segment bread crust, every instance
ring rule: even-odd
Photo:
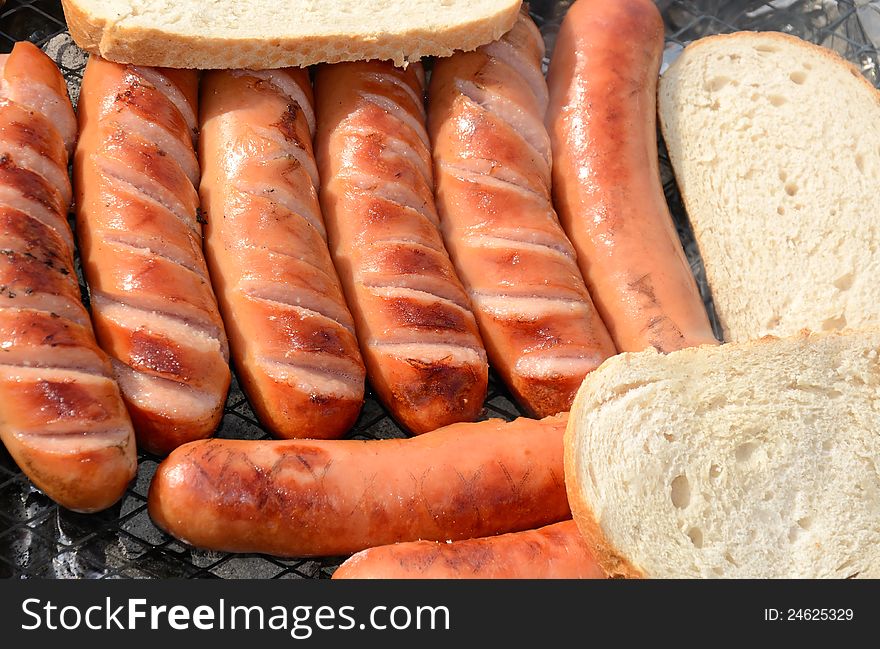
[[[601,567],[609,578],[641,579],[646,577],[643,571],[628,560],[614,547],[604,534],[592,508],[577,485],[577,478],[580,474],[579,464],[581,459],[576,450],[575,438],[577,429],[581,424],[581,419],[584,408],[582,403],[584,390],[580,388],[572,406],[564,438],[564,471],[566,491],[573,518],[587,546]]]
[[[447,29],[415,28],[399,32],[369,33],[343,33],[314,36],[292,36],[288,38],[261,38],[257,36],[236,38],[214,38],[176,34],[144,27],[122,29],[99,17],[92,16],[73,0],[62,0],[66,20],[72,38],[81,49],[114,62],[149,66],[194,69],[266,69],[360,60],[391,60],[395,65],[402,66],[426,56],[448,56],[457,50],[469,51],[499,38],[513,26],[520,9],[520,1],[509,2],[491,17],[450,25]]]
[[[672,63],[664,75],[674,68],[684,54],[719,41],[749,38],[765,38],[803,47],[835,64],[841,65],[845,68],[871,91],[878,106],[880,106],[880,90],[871,84],[856,66],[836,52],[827,48],[792,35],[781,32],[769,31],[763,31],[755,32],[748,31],[706,36],[694,41],[685,47],[678,59]],[[663,120],[661,116],[661,127]]]

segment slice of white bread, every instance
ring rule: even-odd
[[[240,68],[263,69],[365,59],[390,59],[399,65],[430,55],[448,56],[456,49],[470,50],[500,37],[515,23],[521,0],[260,0],[62,0],[64,12],[72,38],[83,49],[117,62],[180,68]]]
[[[854,67],[831,51],[784,34],[744,32],[701,39],[689,45],[660,79],[658,105],[659,117],[670,158],[703,261],[725,341],[741,341],[766,335],[788,336],[806,327],[814,331],[835,330],[880,322],[880,100],[880,94]]]
[[[662,355],[653,350],[614,356],[586,378],[575,400],[565,436],[565,477],[569,501],[578,527],[604,569],[611,576],[669,578],[811,578],[880,577],[880,329],[792,336],[693,348]]]

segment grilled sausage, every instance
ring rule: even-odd
[[[560,219],[577,251],[579,264],[594,301],[619,351],[639,351],[651,345],[664,353],[689,346],[716,342],[702,301],[669,212],[660,181],[656,140],[656,90],[664,40],[663,22],[652,0],[578,0],[569,10],[560,29],[548,75],[550,98],[547,120],[553,151],[553,195]]]
[[[196,132],[197,76],[193,71],[143,68],[113,63],[92,55],[84,73],[78,109],[81,133],[75,156],[74,174],[77,209],[77,231],[98,341],[112,358],[114,370],[134,424],[139,446],[153,453],[164,454],[183,442],[211,435],[219,422],[230,379],[227,342],[203,256],[196,187],[199,180],[199,167],[192,144]]]
[[[411,64],[405,71],[380,62],[357,62],[320,67],[315,80],[318,127],[315,145],[322,185],[320,195],[332,255],[351,309],[370,384],[395,418],[412,433],[421,433],[455,422],[473,420],[481,410],[486,390],[488,370],[486,356],[468,298],[442,243],[434,201],[430,149],[424,122],[423,90],[424,76],[420,63]]]
[[[605,573],[593,557],[573,521],[568,520],[537,529],[447,543],[422,540],[375,547],[364,550],[347,559],[333,574],[333,579],[599,579],[605,577]]]
[[[541,417],[568,410],[584,376],[615,352],[615,347],[589,296],[572,248],[552,207],[550,192],[551,152],[544,121],[548,91],[540,68],[544,50],[543,38],[524,9],[515,25],[502,39],[477,49],[434,61],[429,96],[429,131],[432,139],[438,209],[445,243],[471,299],[489,359],[522,407],[533,416]]]
[[[311,143],[314,124],[311,84],[304,68],[261,72],[215,71],[207,73],[201,80],[200,115],[201,202],[206,217],[205,251],[212,282],[220,305],[238,376],[260,421],[278,437],[340,438],[356,420],[363,401],[365,373],[351,319],[326,243],[326,234],[317,196],[319,181]]]
[[[52,499],[68,509],[86,512],[104,509],[118,500],[136,471],[135,435],[106,355],[97,346],[87,310],[82,303],[73,261],[73,237],[66,219],[72,193],[67,173],[68,158],[76,139],[76,121],[63,78],[54,63],[32,43],[16,43],[10,55],[0,55],[0,438],[25,474]]]
[[[417,539],[454,540],[535,528],[570,517],[562,471],[562,439],[567,421],[566,414],[538,421],[523,418],[510,422],[495,420],[473,423],[461,423],[408,439],[364,440],[209,440],[190,443],[175,450],[157,469],[147,498],[152,521],[172,535],[198,547],[235,552],[258,552],[295,557],[348,554],[368,547]]]

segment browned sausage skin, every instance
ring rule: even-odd
[[[411,433],[422,433],[453,422],[473,420],[479,415],[486,392],[488,369],[486,356],[469,301],[443,245],[434,203],[430,148],[424,124],[423,88],[424,80],[421,64],[413,63],[405,71],[380,62],[356,62],[319,67],[315,87],[318,123],[315,147],[322,182],[321,199],[332,255],[351,309],[370,384],[396,420]]]
[[[196,133],[197,75],[194,71],[153,69],[112,63],[92,55],[84,73],[78,109],[81,133],[74,164],[78,237],[98,341],[112,358],[114,370],[134,424],[140,447],[163,455],[183,442],[211,435],[219,422],[230,378],[226,337],[203,257],[196,188],[199,178],[199,167],[192,144]]]
[[[200,122],[201,198],[205,218],[205,251],[211,277],[222,312],[238,376],[261,423],[276,436],[287,438],[334,438],[342,436],[356,420],[363,401],[365,373],[350,315],[327,247],[326,233],[317,197],[319,181],[311,143],[315,123],[311,87],[306,69],[288,69],[256,72],[233,70],[207,72],[201,80]]]
[[[664,40],[663,20],[652,0],[579,0],[571,6],[561,26],[548,73],[550,99],[547,120],[553,151],[553,194],[559,217],[577,252],[578,260],[590,293],[619,351],[638,351],[650,346],[666,352],[689,346],[716,342],[703,304],[670,215],[660,182],[656,141],[656,90]]]
[[[199,547],[234,552],[260,552],[283,556],[343,555],[377,545],[421,539],[454,540],[535,528],[570,517],[562,473],[562,439],[568,415],[561,415],[539,421],[526,419],[461,423],[408,439],[284,441],[209,440],[191,443],[176,450],[158,467],[149,492],[149,513],[156,524],[173,536]]]
[[[109,507],[120,498],[136,470],[135,437],[107,356],[98,348],[87,311],[82,303],[74,269],[73,239],[66,217],[72,194],[67,174],[68,155],[76,140],[76,121],[61,74],[53,62],[35,46],[24,41],[15,45],[11,54],[0,56],[0,438],[25,474],[53,500],[70,509],[89,513]]]
[[[576,262],[575,253],[559,223],[550,201],[550,145],[544,122],[548,91],[541,70],[544,46],[542,37],[524,9],[513,29],[500,40],[470,52],[459,53],[434,63],[429,96],[429,128],[433,144],[437,200],[445,243],[471,299],[490,361],[527,413],[540,417],[568,410],[584,376],[617,351],[592,302]]]
[[[333,579],[594,579],[605,578],[604,572],[592,555],[573,521],[569,520],[535,529],[449,543],[423,540],[380,546],[364,550],[347,559],[333,574]]]

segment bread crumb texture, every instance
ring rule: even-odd
[[[880,322],[880,251],[880,94],[854,67],[829,50],[782,33],[745,33],[704,38],[689,46],[661,79],[659,90],[660,120],[674,170],[704,263],[725,340],[742,341],[766,335],[791,335],[805,327],[815,331],[830,331]]]
[[[566,434],[566,483],[576,520],[607,571],[663,578],[835,578],[880,576],[880,363],[880,329],[792,337],[687,349],[666,355],[653,351],[615,356],[586,379],[576,399]]]

